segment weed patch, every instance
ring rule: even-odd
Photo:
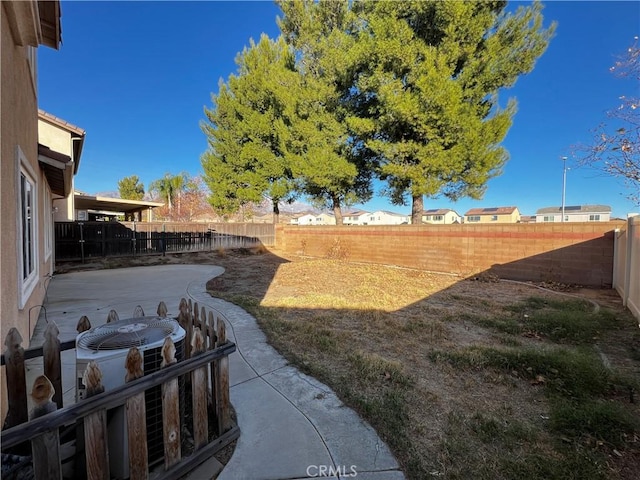
[[[623,448],[634,439],[634,432],[640,428],[640,422],[617,403],[599,399],[579,402],[556,399],[553,404],[550,422],[550,427],[560,433],[571,438],[585,442],[591,439],[604,442],[616,448]]]

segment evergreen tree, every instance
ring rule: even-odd
[[[371,198],[371,170],[366,167],[346,123],[346,110],[342,100],[351,83],[346,81],[342,68],[345,54],[354,42],[354,38],[347,33],[355,17],[350,12],[347,1],[284,0],[278,2],[283,14],[278,23],[285,39],[296,52],[301,87],[294,99],[291,127],[291,143],[288,150],[293,157],[292,162],[300,190],[311,199],[316,206],[332,208],[338,225],[342,225],[341,207],[366,201]]]
[[[118,181],[118,189],[120,198],[124,199],[137,200],[142,200],[144,196],[144,186],[137,175],[130,175],[132,176],[125,177]]]
[[[356,40],[347,57],[348,64],[343,70],[352,73],[354,80],[346,100],[353,110],[349,125],[363,144],[372,164],[378,164],[380,177],[388,183],[387,194],[395,204],[405,204],[410,197],[412,201],[412,223],[420,223],[424,196],[435,197],[442,195],[454,200],[464,196],[481,199],[489,179],[499,174],[509,155],[501,144],[510,126],[516,109],[516,101],[511,98],[503,109],[498,102],[499,89],[513,85],[519,76],[532,70],[537,59],[546,48],[556,25],[543,29],[542,6],[536,1],[530,6],[520,6],[514,14],[505,13],[505,1],[416,1],[406,2],[361,0],[353,4],[354,11],[360,20],[353,32]]]
[[[209,147],[201,159],[204,171],[204,179],[211,192],[209,201],[218,214],[231,214],[247,203],[260,203],[265,195],[272,201],[275,224],[278,220],[280,202],[293,200],[295,193],[294,177],[286,149],[290,140],[290,119],[285,111],[291,111],[292,96],[299,88],[294,56],[282,39],[272,40],[263,34],[257,45],[252,39],[249,46],[237,57],[238,73],[230,76],[227,83],[221,82],[218,95],[212,95],[213,108],[205,108],[206,121],[200,126],[208,139]]]

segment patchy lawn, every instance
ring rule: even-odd
[[[158,257],[154,260],[135,260],[142,263],[210,263],[226,267],[226,274],[207,283],[211,294],[241,305],[256,317],[273,345],[296,366],[331,386],[343,400],[372,424],[393,450],[409,478],[466,478],[509,479],[587,478],[640,479],[640,328],[631,315],[623,309],[615,291],[562,287],[563,292],[554,293],[523,284],[502,282],[490,277],[467,279],[419,271],[325,259],[285,258],[277,252],[263,249]],[[595,312],[593,304],[568,295],[583,296],[604,306]],[[131,266],[130,260],[112,261],[110,266]]]

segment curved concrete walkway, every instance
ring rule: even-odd
[[[352,410],[344,405],[330,388],[294,368],[268,344],[254,317],[235,305],[206,294],[206,281],[224,272],[221,267],[197,265],[166,265],[71,273],[53,277],[49,285],[45,304],[47,320],[58,323],[61,341],[75,337],[75,327],[80,316],[87,315],[94,326],[105,323],[108,312],[114,308],[122,319],[131,314],[136,305],[141,305],[148,314],[154,313],[160,300],[165,302],[171,316],[177,316],[179,302],[182,296],[221,313],[228,321],[228,336],[237,346],[237,351],[230,356],[231,399],[237,414],[241,434],[232,458],[219,475],[220,480],[257,480],[319,478],[340,479],[354,477],[363,480],[399,480],[404,478],[394,457],[375,431]],[[75,360],[72,350],[63,356],[63,378],[66,404],[74,396]],[[41,344],[45,323],[43,311],[31,341],[31,346]],[[209,479],[214,473],[205,464],[188,478],[199,480]],[[30,375],[39,374],[36,368]]]

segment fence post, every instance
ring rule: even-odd
[[[80,240],[79,240],[81,252],[81,262],[84,263],[85,261],[84,242],[85,244],[83,228],[84,224],[85,223],[79,222],[78,224],[80,232]]]
[[[63,408],[62,382],[60,350],[59,330],[55,323],[52,321],[47,324],[44,334],[45,339],[43,347],[44,374],[51,383],[54,391],[53,400],[59,409]]]
[[[632,261],[633,235],[634,233],[632,221],[633,216],[627,219],[626,238],[626,256],[624,282],[624,287],[623,306],[627,306],[630,295],[631,274],[632,268],[631,259]]]
[[[3,429],[12,427],[24,423],[28,420],[26,389],[26,382],[24,362],[24,350],[21,345],[23,340],[18,330],[13,326],[7,335],[5,342],[6,349],[4,354],[6,367],[6,376],[8,399],[8,412],[4,424]]]
[[[142,392],[127,399],[125,405],[127,421],[128,437],[129,469],[130,480],[145,480],[149,478],[148,469],[148,453],[146,433],[147,433],[146,416],[145,393]],[[130,382],[143,376],[142,363],[142,356],[136,347],[131,347],[128,353],[125,362],[125,367],[127,371],[125,378],[125,382]]]
[[[216,361],[216,373],[215,378],[216,382],[215,395],[215,400],[219,435],[222,435],[230,426],[230,416],[229,405],[230,401],[229,390],[229,360],[228,356],[224,356]],[[218,347],[226,343],[226,326],[223,318],[217,318],[217,345]]]
[[[165,223],[163,223],[162,228],[162,255],[165,256],[166,254],[166,227]]]
[[[103,222],[106,224],[100,226],[101,238],[101,244],[102,256],[105,257],[107,256],[106,243],[106,238],[107,222]]]
[[[212,311],[209,311],[207,320],[208,326],[207,330],[209,338],[209,349],[215,349],[217,340],[215,319]],[[217,414],[215,409],[216,389],[216,362],[214,361],[209,364],[209,371],[211,394],[211,401],[213,405],[213,411]]]
[[[136,231],[136,223],[134,220],[133,225],[133,232],[132,240],[133,256],[136,256],[136,252],[137,248],[136,249],[137,244]]]
[[[164,461],[165,469],[167,470],[181,459],[180,422],[179,390],[178,379],[174,378],[162,384],[162,404],[163,426]],[[165,368],[176,363],[175,354],[175,346],[170,336],[165,338],[161,351],[162,359],[161,368]]]
[[[57,428],[40,435],[32,440],[32,451],[34,475],[36,479],[62,479],[62,474],[61,461],[59,449],[59,438]],[[57,405],[51,400],[57,392],[51,382],[46,375],[40,375],[34,382],[31,395],[34,401],[35,406],[30,415],[30,419],[34,419],[42,416],[57,410]]]
[[[108,450],[106,409],[102,409],[94,413],[87,415],[84,419],[84,434],[87,480],[110,480]],[[98,366],[94,361],[90,361],[83,376],[83,382],[86,387],[86,398],[105,392],[102,383],[102,374]]]
[[[206,444],[208,439],[207,389],[207,367],[203,366],[191,372],[192,383],[192,400],[194,448],[197,450]],[[192,357],[204,352],[205,351],[204,340],[199,327],[194,327],[191,343],[191,349]]]

